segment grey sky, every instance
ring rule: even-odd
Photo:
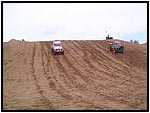
[[[131,35],[140,33],[146,34],[147,30],[146,28],[147,24],[147,14],[146,10],[147,6],[143,3],[132,3],[128,4],[128,3],[121,4],[117,3],[118,4],[112,3],[114,4],[106,3],[99,3],[95,4],[95,3],[90,4],[84,3],[81,4],[77,3],[72,4],[66,3],[68,4],[62,3],[34,3],[4,3],[4,41],[7,41],[13,38],[18,39],[23,39],[31,41],[42,40],[65,39],[88,39],[92,40],[97,39],[104,39],[108,31],[113,36],[120,39],[125,39],[126,36],[131,36],[131,39],[135,39]],[[141,36],[142,40],[146,40],[145,35]]]

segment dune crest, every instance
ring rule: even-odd
[[[133,45],[129,43],[125,43],[125,50],[124,54],[119,54],[117,55],[113,54],[106,49],[108,45],[107,45],[106,41],[63,41],[63,46],[66,54],[57,56],[52,55],[50,47],[51,47],[51,42],[30,42],[21,43],[14,39],[10,41],[10,46],[5,46],[4,49],[3,71],[4,71],[3,77],[4,79],[3,83],[4,87],[3,89],[4,95],[4,109],[14,109],[21,110],[19,109],[34,110],[40,109],[51,110],[65,109],[80,110],[94,109],[105,110],[142,110],[146,109],[147,105],[147,56],[146,49],[141,46],[137,45]],[[17,44],[19,43],[19,48]]]

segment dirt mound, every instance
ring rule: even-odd
[[[14,39],[10,39],[12,40],[8,41],[8,43],[13,44],[20,43],[21,41]]]
[[[9,46],[4,47],[3,72],[3,85],[4,93],[3,97],[4,101],[4,109],[41,109],[51,110],[60,109],[74,109],[72,110],[81,109],[105,109],[107,110],[116,109],[126,110],[124,109],[138,110],[136,109],[143,110],[147,108],[147,54],[145,49],[139,45],[132,45],[129,43],[125,43],[125,53],[116,55],[111,53],[107,49],[108,46],[106,41],[63,41],[63,46],[65,51],[65,55],[54,56],[50,51],[51,42],[31,42],[19,43],[13,40]]]

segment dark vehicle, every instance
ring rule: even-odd
[[[124,46],[119,42],[115,41],[115,42],[110,43],[110,51],[112,51],[116,53],[122,53],[123,55],[124,50]]]

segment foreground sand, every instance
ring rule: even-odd
[[[146,45],[132,45],[128,43],[125,43],[125,53],[123,54],[115,55],[107,51],[106,48],[107,45],[105,41],[64,41],[63,44],[65,51],[65,55],[53,56],[49,50],[51,42],[22,42],[14,40],[4,43],[3,52],[3,89],[4,109],[15,110],[20,110],[24,109],[29,110],[60,110],[83,110],[87,109],[100,110],[113,110],[111,109],[120,110],[142,110],[146,109],[147,105],[147,60]]]

